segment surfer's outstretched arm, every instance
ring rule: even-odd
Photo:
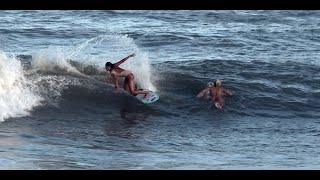
[[[123,59],[114,64],[116,67],[117,67],[123,63],[131,57],[134,57],[135,55],[136,54],[132,54]]]
[[[204,94],[205,93],[210,90],[210,87],[207,87],[205,88],[199,92],[196,96],[197,97],[202,97]]]

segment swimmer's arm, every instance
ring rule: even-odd
[[[196,96],[197,97],[202,97],[204,94],[205,93],[210,90],[210,87],[208,87],[204,89],[199,92]]]
[[[134,57],[135,55],[136,54],[132,54],[130,55],[125,58],[121,60],[116,63],[115,64],[116,68],[117,67],[123,63],[131,57]]]
[[[233,93],[229,90],[223,89],[222,92],[227,95],[232,96],[233,96]]]

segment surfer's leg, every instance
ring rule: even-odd
[[[129,82],[128,77],[126,77],[124,81],[124,90],[125,90],[130,93]]]
[[[148,95],[146,94],[150,94],[148,92],[139,90],[135,90],[134,87],[135,87],[134,84],[134,78],[133,74],[129,74],[126,78],[128,78],[129,89],[131,94],[134,95],[140,94],[144,94],[145,95],[144,98]]]

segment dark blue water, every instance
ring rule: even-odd
[[[320,59],[320,11],[0,11],[0,169],[319,169],[320,165],[319,153],[320,143]],[[126,92],[115,92],[110,76],[104,69],[104,64],[108,61],[115,62],[132,53],[138,54],[120,66],[134,72],[137,86],[159,92],[160,100],[153,104],[145,105]],[[226,105],[220,110],[215,108],[205,99],[198,99],[194,96],[211,81],[221,79],[224,87],[235,93],[234,97],[225,97]]]

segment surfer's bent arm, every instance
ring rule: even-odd
[[[205,88],[199,92],[196,96],[197,97],[202,97],[204,94],[205,93],[210,90],[210,87],[206,87],[208,88]]]
[[[222,92],[227,95],[232,96],[234,94],[229,90],[223,89]]]
[[[112,75],[114,82],[115,87],[117,90],[119,86],[118,81],[118,77],[116,75]]]
[[[115,64],[116,68],[117,67],[121,64],[123,63],[131,57],[134,57],[135,55],[136,54],[132,54],[130,55],[125,58],[121,60],[116,63]]]

